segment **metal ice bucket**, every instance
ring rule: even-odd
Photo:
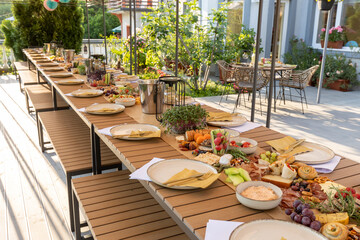
[[[157,80],[140,80],[139,82],[140,96],[142,108],[143,113],[150,114],[162,113],[163,112],[163,108],[164,90],[165,85],[163,84],[157,84]],[[157,107],[157,112],[156,109],[156,105]]]
[[[63,52],[64,58],[64,62],[66,63],[70,63],[74,60],[75,50],[73,49],[65,49]]]

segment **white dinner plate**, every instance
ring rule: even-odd
[[[47,76],[54,78],[64,78],[71,77],[74,75],[71,73],[53,73],[55,74],[50,74]]]
[[[79,89],[77,90],[72,92],[71,95],[75,97],[86,98],[91,97],[95,97],[99,96],[103,94],[103,91],[95,89]]]
[[[85,108],[85,110],[87,113],[99,115],[107,115],[119,113],[125,110],[125,106],[116,104],[106,103],[104,104],[95,104]]]
[[[51,72],[60,71],[64,70],[64,68],[58,67],[50,67],[46,68],[40,69],[46,72]]]
[[[243,224],[234,229],[230,236],[229,240],[279,240],[283,239],[290,240],[302,240],[306,239],[317,240],[327,240],[327,238],[318,232],[306,226],[291,222],[287,221],[277,220],[258,220],[249,222]]]
[[[58,63],[50,62],[48,63],[40,63],[39,66],[42,67],[54,67],[60,65]]]
[[[153,182],[161,186],[169,188],[178,189],[195,189],[198,187],[182,186],[172,186],[170,187],[166,185],[162,184],[176,174],[180,172],[186,168],[191,170],[195,170],[201,173],[206,173],[210,171],[217,175],[217,170],[213,167],[203,162],[194,160],[186,159],[170,159],[168,160],[163,160],[151,165],[148,169],[147,172],[148,175]]]
[[[231,127],[238,126],[242,125],[247,122],[247,119],[244,117],[240,115],[237,115],[232,117],[232,121],[212,121],[206,122],[210,125],[220,127]]]
[[[77,85],[85,83],[83,82],[85,81],[81,79],[77,79],[73,78],[75,79],[71,79],[61,80],[55,81],[57,84],[62,85]]]
[[[149,124],[120,124],[122,125],[115,126],[109,130],[112,136],[118,135],[122,135],[131,134],[132,131],[137,131],[135,130],[144,131],[157,131],[161,130],[157,127],[153,125]],[[152,138],[153,137],[145,137],[133,138],[126,136],[122,136],[124,137],[119,137],[119,139],[126,140],[144,140]]]
[[[335,154],[332,150],[322,145],[315,143],[309,142],[305,142],[301,144],[301,145],[311,149],[314,151],[312,151],[295,155],[295,159],[296,161],[308,164],[317,164],[329,162],[333,157],[334,159]]]

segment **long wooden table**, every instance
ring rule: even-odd
[[[206,189],[196,190],[176,190],[161,187],[151,182],[139,181],[144,187],[160,204],[191,239],[204,239],[206,225],[209,219],[236,221],[241,221],[245,222],[257,219],[268,219],[272,218],[289,220],[288,216],[282,213],[279,208],[268,211],[259,211],[247,208],[240,204],[236,199],[234,191],[221,181],[219,180]],[[58,92],[97,136],[102,139],[105,143],[131,172],[141,167],[155,157],[168,159],[189,157],[189,152],[182,152],[174,145],[173,136],[162,133],[162,138],[139,141],[127,141],[116,139],[106,135],[101,134],[99,130],[105,128],[124,123],[150,123],[158,125],[158,123],[153,115],[142,114],[140,105],[136,105],[132,107],[126,108],[124,112],[114,115],[91,115],[77,110],[95,103],[107,103],[105,97],[85,98],[77,98],[65,95],[80,88],[89,88],[85,85],[74,85],[70,86],[58,85],[54,81],[58,80],[47,76],[50,73],[39,70],[54,89],[54,91]],[[322,174],[345,186],[359,188],[360,184],[360,164],[346,158],[342,158],[335,171],[329,174]],[[241,134],[241,136],[251,138],[256,140],[261,148],[269,150],[270,146],[266,144],[266,141],[280,138],[286,135],[264,127],[259,127]],[[216,110],[204,105],[205,109],[214,111]],[[32,61],[31,57],[27,55],[29,59],[37,67],[36,63]],[[99,160],[94,157],[94,161]]]

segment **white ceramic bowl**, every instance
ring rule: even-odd
[[[135,98],[117,98],[115,101],[116,104],[119,104],[127,107],[135,105]]]
[[[262,210],[267,210],[272,209],[276,207],[280,204],[282,197],[283,194],[280,188],[270,183],[265,182],[261,181],[250,181],[248,182],[244,182],[240,184],[236,187],[236,196],[239,202],[245,206],[246,206],[253,209]],[[239,193],[252,186],[262,186],[271,188],[275,193],[278,197],[277,199],[268,201],[254,200],[243,196]]]
[[[229,149],[238,149],[245,153],[246,154],[250,154],[254,153],[257,149],[257,145],[258,145],[257,141],[256,141],[252,139],[240,137],[235,137],[237,138],[233,138],[229,141],[234,141],[238,143],[243,141],[248,142],[252,145],[254,146],[245,148],[241,147],[234,147],[229,145]]]

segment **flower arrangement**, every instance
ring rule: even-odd
[[[339,79],[348,80],[349,80],[350,83],[348,87],[359,85],[359,81],[357,81],[357,76],[358,74],[356,70],[356,64],[349,60],[344,56],[340,54],[338,54],[333,56],[329,56],[326,58],[326,62],[324,72],[326,79],[326,83],[328,83],[324,86],[327,87],[327,85],[332,83]],[[320,71],[319,69],[318,72]]]
[[[336,27],[332,27],[329,31],[329,42],[345,41],[345,37],[344,28],[340,27],[342,26],[338,26]],[[325,39],[326,29],[324,28],[321,29],[320,39],[323,40]]]

